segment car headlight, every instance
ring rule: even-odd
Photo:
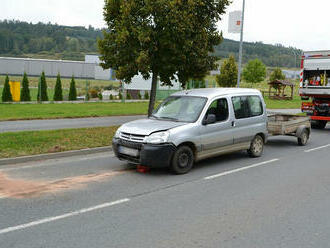
[[[115,134],[114,137],[115,138],[120,138],[120,134],[122,133],[118,130],[120,129],[118,129]]]
[[[146,143],[155,144],[162,144],[168,142],[169,136],[170,136],[169,132],[165,131],[167,132],[158,132],[151,134],[152,135],[146,137],[145,140]]]

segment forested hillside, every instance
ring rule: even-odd
[[[37,23],[39,24],[33,24],[25,22],[15,21],[6,21],[0,21],[0,56],[30,57],[35,58],[61,59],[76,60],[83,60],[86,53],[97,53],[97,46],[96,41],[98,37],[102,37],[102,31],[98,29],[81,27],[60,26],[60,25]],[[297,49],[284,47],[280,45],[267,45],[259,42],[255,43],[244,43],[244,54],[243,63],[251,59],[258,58],[262,60],[267,66],[294,67],[295,63],[295,58],[294,54],[299,54],[302,52]],[[215,48],[215,53],[221,58],[225,58],[233,53],[237,58],[238,50],[238,42],[232,40],[224,39],[222,44]]]

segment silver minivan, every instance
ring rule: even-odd
[[[196,89],[179,92],[172,95],[162,102],[149,118],[130,122],[123,125],[118,129],[113,139],[113,148],[116,155],[120,160],[153,168],[168,167],[176,174],[184,174],[192,169],[194,162],[207,158],[235,151],[246,150],[251,157],[258,157],[262,155],[264,145],[267,140],[267,118],[266,107],[260,91],[252,89],[220,88],[210,88],[206,89]]]

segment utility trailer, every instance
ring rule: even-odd
[[[311,125],[310,118],[305,116],[294,115],[286,114],[269,114],[268,117],[268,132],[270,136],[275,136],[282,135],[293,136],[297,138],[298,144],[302,146],[306,145],[309,139],[311,132]]]
[[[330,51],[311,51],[307,52],[304,52],[302,57],[301,64],[300,84],[299,93],[303,101],[311,99],[311,102],[303,102],[301,108],[302,112],[307,113],[310,117],[312,121],[312,127],[314,128],[323,129],[330,120]]]

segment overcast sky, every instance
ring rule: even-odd
[[[245,36],[244,40],[249,41],[262,41],[263,43],[274,44],[279,43],[287,46],[291,46],[306,50],[315,50],[330,49],[330,20],[329,15],[330,5],[330,1],[326,0],[315,0],[311,1],[303,0],[246,0]],[[73,25],[86,26],[91,25],[98,28],[104,27],[102,12],[104,0],[1,0],[1,19],[12,19],[36,23],[40,21],[45,23],[49,22],[64,25]],[[228,34],[228,14],[224,14],[223,20],[219,25],[219,30],[223,31],[224,37],[237,40],[239,39],[239,34]],[[234,0],[228,11],[240,10],[242,6],[242,0]]]

